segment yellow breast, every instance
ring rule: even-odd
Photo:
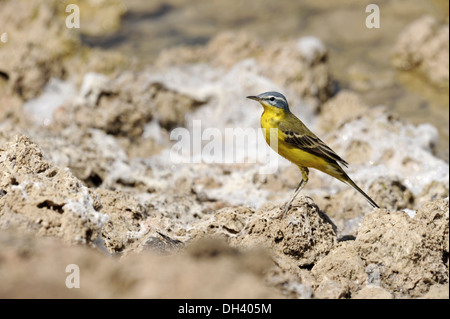
[[[269,105],[264,107],[264,111],[261,117],[261,127],[263,131],[263,134],[268,145],[276,151],[281,155],[285,157],[285,152],[280,153],[281,148],[285,148],[283,146],[285,143],[283,139],[284,133],[279,130],[279,124],[283,119],[285,115],[284,111]]]
[[[261,117],[261,126],[265,139],[269,146],[277,152],[277,153],[296,165],[306,167],[312,167],[323,171],[328,167],[328,163],[323,159],[302,150],[286,142],[285,143],[286,136],[279,128],[279,123],[285,120],[286,113],[278,108],[269,106],[264,106],[264,111]]]

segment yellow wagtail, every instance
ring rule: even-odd
[[[345,172],[338,163],[347,167],[348,163],[339,156],[312,132],[290,111],[288,103],[285,97],[281,94],[277,92],[267,92],[256,96],[248,96],[247,98],[258,101],[264,107],[264,111],[261,117],[261,126],[265,131],[265,138],[267,143],[282,156],[298,166],[301,172],[302,178],[292,198],[287,204],[281,216],[285,215],[295,198],[308,181],[309,167],[317,169],[351,186],[364,196],[373,207],[380,208],[369,196],[356,185]],[[275,128],[277,133],[277,139],[278,143],[277,147],[273,147],[270,142],[270,128]]]

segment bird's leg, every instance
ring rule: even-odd
[[[307,184],[308,180],[309,171],[307,167],[301,167],[299,166],[302,175],[302,179],[296,189],[293,196],[289,202],[287,203],[283,212],[280,217],[281,218],[283,218],[290,208],[293,201],[299,193],[304,187]]]
[[[304,179],[302,179],[296,189],[293,196],[290,200],[285,206],[284,211],[282,217],[286,214],[291,206],[293,201],[298,194],[303,188],[305,184]]]

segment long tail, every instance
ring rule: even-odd
[[[346,182],[350,185],[366,198],[367,201],[375,208],[380,208],[378,204],[376,204],[374,200],[373,200],[361,189],[349,178],[350,179]]]
[[[376,202],[370,198],[362,189],[357,186],[345,172],[344,172],[341,167],[341,171],[339,175],[338,179],[347,184],[351,186],[355,189],[362,195],[363,195],[370,204],[375,208],[380,208],[378,204],[374,203]]]

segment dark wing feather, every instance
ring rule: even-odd
[[[325,159],[326,160],[333,160],[339,162],[346,167],[348,166],[348,163],[339,156],[321,140],[317,137],[313,135],[305,134],[301,134],[288,130],[282,132],[287,135],[284,141],[304,151]]]

